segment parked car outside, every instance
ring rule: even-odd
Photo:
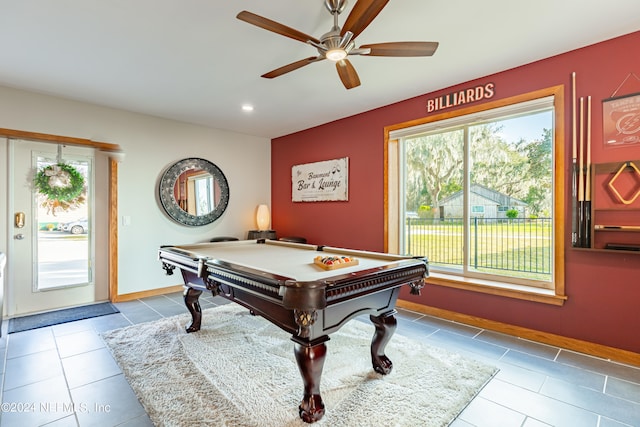
[[[88,232],[88,220],[85,218],[74,221],[62,224],[61,229],[63,231],[68,232],[72,234],[83,234]]]

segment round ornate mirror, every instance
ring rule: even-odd
[[[217,166],[207,160],[199,158],[188,158],[179,161],[170,166],[162,175],[159,185],[159,196],[161,204],[169,217],[178,223],[189,226],[200,226],[208,224],[219,218],[226,209],[229,199],[229,187],[225,176]]]

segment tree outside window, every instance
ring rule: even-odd
[[[505,281],[525,282],[541,287],[550,287],[553,273],[553,204],[554,200],[553,177],[553,105],[542,108],[537,106],[530,111],[519,110],[517,114],[506,112],[480,122],[475,118],[448,128],[424,129],[401,138],[400,148],[404,162],[402,186],[404,191],[404,212],[418,212],[417,218],[406,216],[402,226],[402,252],[414,255],[426,255],[429,259],[433,270]]]

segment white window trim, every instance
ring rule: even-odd
[[[565,272],[564,268],[565,246],[565,171],[564,84],[524,94],[461,109],[386,127],[384,131],[385,205],[385,248],[387,252],[398,253],[401,241],[399,225],[401,192],[401,170],[399,138],[429,130],[440,128],[449,128],[460,123],[481,123],[503,115],[508,111],[512,115],[541,108],[554,107],[554,208],[554,245],[553,252],[554,276],[551,289],[547,289],[519,284],[493,281],[469,277],[450,275],[442,272],[432,273],[426,284],[450,287],[459,289],[557,305],[562,305],[567,298],[565,294]],[[520,112],[515,104],[522,106]]]

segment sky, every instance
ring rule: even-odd
[[[500,122],[503,127],[502,131],[499,133],[507,142],[515,142],[522,138],[523,138],[529,141],[541,138],[543,129],[552,129],[553,112],[550,110],[532,115],[518,117]]]

